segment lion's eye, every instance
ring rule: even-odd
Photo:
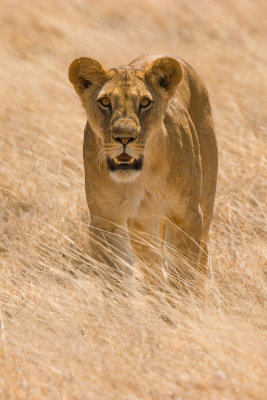
[[[107,97],[103,97],[103,98],[98,100],[98,101],[102,107],[103,106],[105,108],[106,108],[110,107],[111,103],[109,98]]]
[[[146,108],[150,105],[152,101],[151,100],[147,98],[142,98],[144,99],[141,99],[140,103],[140,107],[142,108]]]

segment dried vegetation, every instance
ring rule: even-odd
[[[0,399],[65,399],[128,400],[265,399],[267,390],[266,379],[266,278],[264,274],[264,252],[266,248],[264,213],[266,194],[264,171],[264,130],[266,126],[266,52],[264,47],[266,3],[262,1],[163,0],[140,2],[136,0],[91,2],[83,0],[61,0],[33,1],[3,0],[1,4],[0,51],[1,58],[0,163]],[[85,117],[71,86],[67,80],[67,66],[73,58],[83,55],[96,58],[108,66],[126,63],[138,55],[148,53],[178,55],[191,63],[205,80],[210,91],[217,129],[220,153],[220,167],[215,212],[211,235],[211,276],[208,280],[204,305],[192,296],[175,296],[171,304],[163,300],[161,293],[153,297],[139,289],[130,300],[116,291],[103,297],[103,290],[108,284],[104,270],[90,259],[88,248],[88,215],[84,192],[82,156],[82,133]]]

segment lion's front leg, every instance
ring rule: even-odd
[[[177,216],[173,216],[166,220],[166,233],[165,235],[166,251],[168,255],[168,273],[170,282],[175,286],[183,286],[183,283],[190,282],[195,275],[195,274],[199,269],[199,259],[202,228],[202,214],[199,207],[195,209],[189,209],[183,217]]]
[[[128,221],[128,225],[131,233],[131,244],[135,255],[137,259],[138,268],[141,272],[146,282],[152,287],[159,288],[163,288],[167,281],[166,273],[164,267],[164,241],[162,240],[164,237],[159,235],[159,232],[161,224],[160,218],[156,218],[151,215],[150,218],[133,218]]]
[[[131,251],[129,238],[126,226],[121,225],[115,222],[112,222],[99,217],[95,218],[91,216],[90,234],[91,254],[94,259],[109,266],[111,268],[110,272],[114,272],[117,276],[121,276],[125,275],[130,276],[132,275],[132,271],[133,257]]]

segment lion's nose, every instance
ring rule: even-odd
[[[126,145],[130,142],[134,141],[136,139],[133,137],[124,137],[113,135],[114,140],[115,140],[119,142],[125,146]]]
[[[121,143],[125,146],[130,142],[134,141],[137,137],[138,135],[139,129],[135,122],[127,118],[120,118],[114,123],[111,129],[113,139]]]

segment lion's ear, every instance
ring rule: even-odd
[[[70,65],[68,71],[68,75],[70,82],[74,85],[75,89],[79,95],[82,95],[85,89],[92,85],[101,85],[105,82],[107,78],[107,74],[105,70],[100,63],[93,59],[85,57],[81,57],[74,60]]]
[[[163,57],[155,60],[146,68],[145,73],[145,78],[153,88],[165,97],[169,98],[173,96],[178,86],[182,79],[183,74],[183,70],[181,65],[176,59],[168,57]]]

